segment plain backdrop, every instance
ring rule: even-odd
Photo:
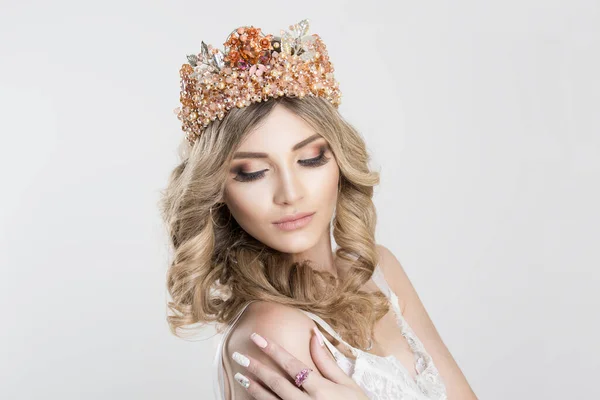
[[[0,265],[0,399],[212,399],[213,359],[217,339],[211,326],[200,332],[197,339],[187,341],[171,336],[166,321],[166,270],[171,256],[156,204],[177,159],[176,148],[183,135],[173,109],[179,105],[179,69],[188,54],[199,52],[201,40],[219,47],[233,28],[251,24],[273,34],[306,17],[327,45],[343,95],[340,111],[363,135],[382,179],[374,198],[378,212],[377,241],[391,249],[405,268],[442,337],[480,399],[600,399],[599,291],[600,193],[600,3],[594,0],[444,1],[120,1],[2,1],[0,15]]]

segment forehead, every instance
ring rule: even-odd
[[[316,133],[312,127],[300,117],[293,112],[278,104],[273,109],[261,122],[258,126],[248,133],[239,147],[239,151],[249,151],[258,150],[267,152],[290,151],[292,146]]]

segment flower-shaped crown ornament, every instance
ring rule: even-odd
[[[336,107],[340,104],[341,96],[338,85],[333,75],[334,68],[329,59],[325,44],[317,34],[308,35],[309,21],[303,20],[289,27],[289,31],[281,30],[281,36],[264,35],[259,28],[243,26],[233,30],[224,42],[224,52],[202,42],[200,54],[187,55],[188,62],[180,67],[181,87],[180,98],[181,106],[175,109],[189,144],[193,145],[208,125],[216,119],[222,120],[227,112],[234,107],[242,108],[256,102],[266,101],[270,97],[303,97],[309,95],[325,98]]]

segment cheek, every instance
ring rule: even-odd
[[[330,204],[336,201],[337,197],[339,174],[339,170],[337,164],[332,160],[327,164],[323,170],[322,176],[317,180],[319,185],[315,185],[318,196],[324,204]]]
[[[305,185],[309,199],[309,208],[320,211],[320,218],[323,218],[324,223],[328,223],[333,215],[333,212],[337,202],[338,189],[339,171],[337,164],[332,160],[320,169],[311,173],[310,177],[307,176],[307,180]]]
[[[268,217],[268,210],[266,207],[269,203],[263,198],[265,190],[257,190],[254,184],[254,190],[252,190],[253,183],[245,185],[243,184],[235,185],[235,187],[226,191],[226,197],[228,206],[233,216],[243,228],[264,220]]]

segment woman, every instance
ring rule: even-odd
[[[398,260],[385,246],[375,243],[376,213],[372,202],[373,188],[379,181],[379,173],[369,170],[366,146],[359,134],[336,110],[341,96],[326,49],[318,35],[308,35],[308,23],[305,19],[280,36],[263,35],[258,27],[239,27],[227,37],[224,53],[203,43],[201,54],[187,56],[189,62],[181,67],[181,107],[177,111],[186,139],[181,163],[173,172],[161,204],[174,249],[174,258],[168,273],[168,287],[171,297],[169,322],[173,333],[190,324],[217,322],[217,329],[223,334],[214,360],[219,379],[214,383],[218,399],[475,399],[474,393],[437,332]],[[331,233],[338,247],[332,253]]]

